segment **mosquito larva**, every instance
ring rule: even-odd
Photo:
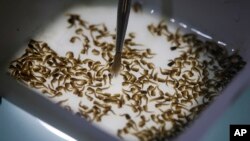
[[[171,46],[173,47],[170,47],[171,51],[173,51],[177,49],[179,47],[175,46]]]
[[[66,58],[70,59],[74,58],[74,56],[73,52],[70,51],[66,53]]]
[[[73,36],[70,40],[71,43],[75,43],[76,40],[80,40],[78,41],[82,40],[78,37],[76,36]]]
[[[140,61],[143,65],[147,65],[148,64],[145,60],[141,59]]]
[[[145,105],[141,108],[143,108],[144,112],[151,113],[153,113],[153,111],[149,111],[148,108],[148,107],[149,106]]]
[[[55,104],[61,105],[69,100],[67,99],[59,101]]]
[[[81,28],[79,28],[75,30],[75,33],[79,35],[79,34],[83,34],[83,29]]]
[[[95,87],[102,87],[104,85],[101,83],[97,83],[91,86]]]
[[[152,63],[147,63],[147,67],[150,69],[154,69],[155,67],[156,66]]]
[[[161,96],[157,97],[150,99],[150,102],[154,101],[163,100],[164,98],[164,96]]]
[[[154,57],[152,56],[148,56],[151,55],[147,53],[149,52],[143,52],[142,55],[143,56],[148,59],[150,59]]]
[[[64,91],[66,89],[62,86],[57,86],[55,90],[58,91]]]
[[[168,64],[169,67],[173,66],[175,63],[174,61],[170,61]]]
[[[132,6],[133,10],[135,13],[142,12],[142,4],[138,2],[134,2]]]
[[[112,74],[110,72],[108,75],[109,80],[109,84],[111,84],[112,76]]]
[[[166,80],[162,78],[157,78],[157,81],[161,83],[165,83]]]
[[[64,94],[61,93],[63,92],[52,92],[55,94],[49,98],[51,98],[58,97]]]
[[[152,77],[154,81],[157,81],[158,79],[158,73],[154,73],[153,77]],[[152,75],[153,73],[155,71],[152,71]]]
[[[47,89],[43,89],[40,91],[44,94],[50,94],[48,90]]]
[[[138,72],[139,70],[139,68],[135,67],[131,67],[131,70],[135,72]]]
[[[99,55],[100,53],[101,52],[96,49],[93,49],[92,52],[94,55]]]
[[[119,129],[117,131],[117,136],[121,138],[122,139],[123,139],[122,136],[123,130]]]

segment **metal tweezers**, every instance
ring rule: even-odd
[[[117,17],[117,24],[116,31],[117,29],[116,36],[116,54],[117,52],[121,53],[122,51],[124,39],[126,32],[129,16],[131,5],[131,0],[119,0],[118,4]]]

